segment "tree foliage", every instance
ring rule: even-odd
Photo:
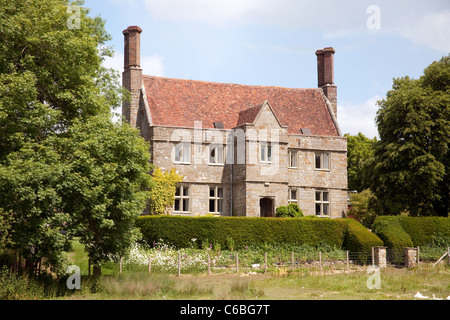
[[[88,10],[82,7],[84,1],[50,0],[0,1],[0,212],[7,212],[12,220],[0,219],[0,224],[8,227],[0,239],[9,238],[7,246],[31,263],[35,263],[44,256],[52,266],[60,266],[63,254],[71,246],[67,236],[75,234],[80,236],[94,264],[119,256],[135,240],[138,233],[134,226],[134,221],[144,208],[151,181],[148,146],[135,130],[125,123],[112,123],[110,109],[120,104],[126,95],[120,85],[118,74],[101,66],[104,58],[113,54],[105,44],[111,38],[104,30],[104,22],[100,17],[90,18]],[[69,4],[77,6],[79,23],[75,28],[69,28],[67,23],[72,14],[68,9]]]
[[[353,191],[354,190],[360,192],[367,188],[367,184],[365,178],[366,165],[368,160],[372,157],[375,143],[377,140],[375,136],[372,140],[360,132],[356,135],[345,134],[345,137],[347,137],[347,161],[348,183],[348,189]]]
[[[446,56],[439,61],[434,62],[424,70],[424,74],[418,79],[412,79],[408,77],[394,79],[392,89],[387,94],[386,98],[380,101],[376,120],[380,139],[375,145],[374,156],[371,162],[367,167],[371,169],[370,178],[370,187],[377,197],[380,213],[387,214],[398,214],[403,211],[407,211],[412,215],[438,215],[447,216],[449,211],[449,170],[450,110],[450,56]]]
[[[169,207],[173,205],[175,198],[176,187],[178,183],[182,181],[183,177],[177,174],[175,169],[172,168],[169,172],[164,172],[158,167],[156,167],[153,173],[153,179],[151,188],[150,209],[150,213],[157,215],[162,214],[166,214]]]

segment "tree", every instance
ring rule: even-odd
[[[353,191],[354,190],[360,192],[364,190],[367,186],[365,181],[364,176],[366,170],[365,165],[370,158],[373,154],[374,144],[377,140],[375,136],[372,140],[360,132],[356,135],[345,134],[345,137],[347,137],[347,147],[348,149],[347,156],[348,184],[348,189]]]
[[[376,198],[370,190],[371,189],[366,189],[361,192],[352,194],[350,196],[351,208],[348,212],[348,216],[354,217],[363,225],[368,228],[370,228],[374,221],[377,215],[375,210]]]
[[[63,132],[75,118],[86,118],[93,115],[109,112],[109,108],[121,103],[121,91],[117,74],[102,67],[102,62],[106,56],[112,56],[112,51],[104,45],[111,37],[104,31],[104,21],[98,17],[92,18],[88,16],[88,11],[82,7],[82,1],[72,1],[71,5],[77,5],[80,9],[78,28],[69,29],[66,24],[71,15],[67,12],[69,0],[38,0],[18,1],[0,0],[0,138],[0,161],[4,160],[9,153],[20,149],[26,141],[41,141],[53,132]]]
[[[84,244],[92,263],[99,266],[104,262],[112,259],[117,261],[138,238],[140,234],[138,229],[134,225],[136,219],[141,214],[150,195],[151,178],[150,173],[152,167],[150,163],[149,145],[139,134],[137,130],[131,128],[126,122],[114,123],[109,119],[102,116],[90,117],[86,122],[77,121],[70,127],[67,135],[63,138],[56,139],[55,143],[63,156],[65,168],[61,194],[64,212],[70,212],[71,218],[69,229],[80,237],[80,242]]]
[[[386,98],[380,101],[376,119],[380,140],[375,145],[374,156],[368,167],[371,168],[370,179],[370,187],[377,197],[380,213],[387,214],[398,214],[403,211],[407,211],[412,215],[436,215],[447,216],[449,212],[449,164],[450,116],[450,56],[446,56],[439,61],[434,62],[424,70],[424,74],[418,79],[412,79],[408,77],[394,79],[392,89],[387,93]]]
[[[177,174],[175,169],[171,169],[170,171],[166,173],[162,171],[158,166],[153,173],[153,177],[152,186],[150,191],[151,195],[150,202],[150,213],[156,215],[163,214],[167,213],[167,209],[174,204],[176,188],[177,184],[182,181],[183,177]]]
[[[120,104],[124,94],[117,73],[102,67],[104,58],[113,54],[104,44],[111,38],[104,30],[104,20],[88,17],[88,10],[82,7],[83,1],[70,1],[79,8],[79,25],[70,29],[67,22],[71,17],[68,0],[30,0],[23,2],[0,0],[0,209],[14,217],[3,237],[10,239],[7,245],[26,259],[29,270],[44,256],[52,266],[61,266],[63,254],[71,246],[67,236],[78,232],[93,262],[99,264],[108,257],[117,258],[136,237],[137,233],[133,226],[134,220],[144,208],[150,182],[150,171],[148,146],[135,130],[125,123],[115,124],[111,122],[111,108]]]

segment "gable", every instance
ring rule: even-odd
[[[339,134],[326,103],[321,89],[302,89],[265,86],[255,86],[174,79],[143,75],[143,82],[148,104],[149,113],[151,114],[152,124],[162,126],[193,127],[195,121],[202,121],[202,128],[214,128],[214,122],[222,122],[225,129],[231,129],[243,123],[253,123],[261,110],[261,103],[268,101],[275,117],[281,126],[286,126],[289,133],[301,134],[301,128],[308,128],[312,135],[339,136]]]

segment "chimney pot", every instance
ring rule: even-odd
[[[137,26],[131,26],[123,31],[124,37],[124,69],[126,70],[130,68],[140,68],[140,34],[143,30]]]
[[[318,87],[322,89],[325,95],[328,99],[332,105],[335,116],[337,116],[337,88],[334,83],[334,56],[335,50],[331,47],[327,47],[318,50],[314,53],[317,55],[318,85]]]

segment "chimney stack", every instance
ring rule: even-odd
[[[140,34],[143,30],[137,26],[131,26],[123,31],[124,37],[124,70],[122,80],[124,87],[130,91],[131,95],[131,101],[124,101],[122,107],[122,114],[129,123],[134,127],[136,127],[137,114],[139,106],[140,93],[142,84],[142,70],[140,64]]]
[[[335,116],[337,117],[337,88],[334,84],[334,56],[335,50],[331,47],[327,47],[316,51],[317,58],[318,78],[318,87],[322,89],[325,95],[330,102]]]

